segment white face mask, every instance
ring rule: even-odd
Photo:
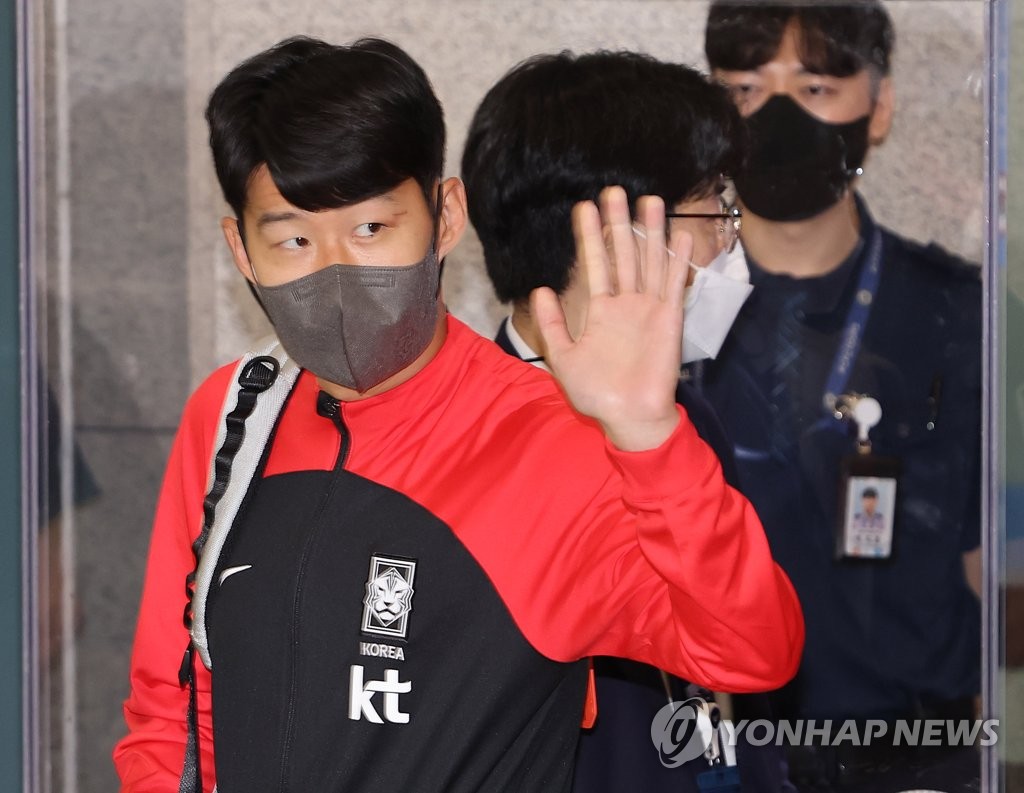
[[[732,325],[753,287],[749,282],[749,271],[742,247],[738,242],[731,252],[723,251],[704,268],[691,264],[696,272],[693,283],[686,289],[684,330],[682,345],[682,363],[688,363],[717,356]]]

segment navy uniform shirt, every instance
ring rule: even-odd
[[[826,385],[876,226],[860,199],[861,242],[847,260],[825,276],[802,279],[769,274],[750,261],[752,292],[717,359],[697,367],[694,374],[733,442],[742,491],[753,502],[764,524],[775,557],[793,580],[804,609],[808,637],[800,674],[776,703],[776,716],[816,718],[897,718],[923,715],[978,693],[980,686],[980,605],[965,582],[961,555],[979,544],[981,337],[981,289],[978,269],[933,246],[921,246],[882,229],[882,269],[870,316],[845,392],[874,396],[884,413],[870,435],[875,454],[897,456],[903,469],[898,484],[892,557],[887,560],[835,560],[834,555],[840,459],[854,450],[854,427],[829,419],[822,403]]]

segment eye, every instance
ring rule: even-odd
[[[303,237],[295,237],[286,240],[280,243],[280,247],[291,250],[296,250],[308,247],[310,243],[308,239]]]
[[[355,236],[360,237],[369,238],[375,236],[384,228],[385,224],[376,222],[370,222],[358,225],[354,231]]]
[[[753,82],[738,82],[727,85],[730,96],[733,102],[742,113],[748,108],[756,106],[763,92],[760,84]]]
[[[834,89],[830,86],[820,83],[815,83],[806,86],[804,89],[805,93],[813,97],[818,97],[829,96],[835,93]]]

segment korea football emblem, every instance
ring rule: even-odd
[[[391,637],[406,638],[408,619],[412,609],[413,587],[416,562],[411,560],[375,555],[371,557],[369,575],[365,588],[364,606],[361,629],[365,633]]]

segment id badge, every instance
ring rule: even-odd
[[[836,533],[836,558],[870,559],[881,560],[889,559],[892,555],[897,487],[900,467],[898,458],[859,453],[843,458],[840,468],[839,500]]]

